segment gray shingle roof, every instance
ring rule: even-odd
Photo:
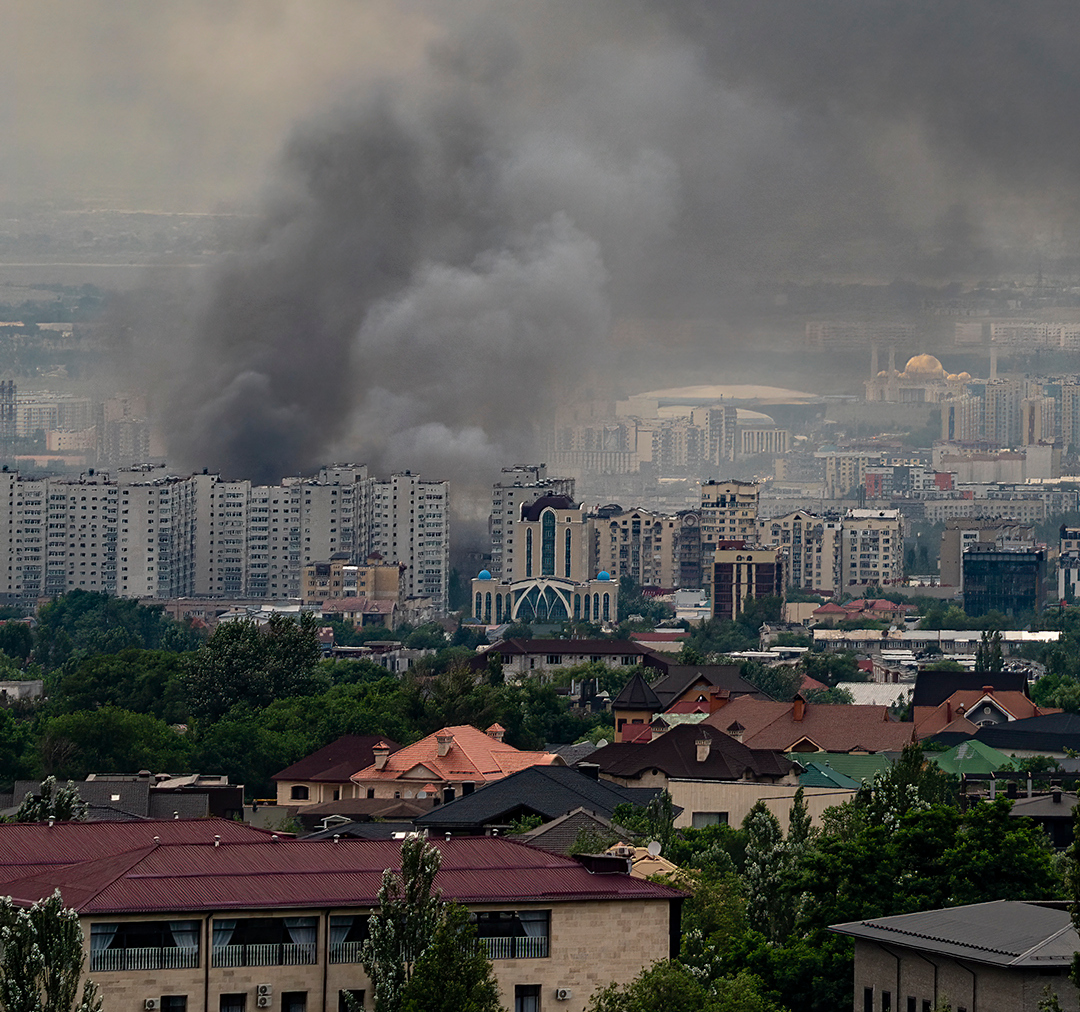
[[[580,807],[611,817],[617,804],[628,803],[644,805],[659,793],[658,788],[627,788],[607,782],[595,780],[573,768],[554,766],[538,766],[525,769],[487,785],[471,794],[435,808],[414,820],[418,827],[478,828],[494,823],[508,822],[525,813],[537,814],[547,819],[555,818]]]
[[[831,931],[870,941],[876,941],[1002,967],[1064,967],[1070,965],[1074,952],[1080,949],[1080,938],[1073,927],[1066,902],[1007,901],[1003,900],[832,925]]]

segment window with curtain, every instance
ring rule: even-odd
[[[200,921],[127,921],[115,923],[91,924],[91,971],[142,969],[192,968],[199,966],[199,943]]]
[[[247,995],[243,992],[238,993],[228,993],[220,995],[219,1004],[219,1008],[220,1012],[245,1012]]]
[[[540,1012],[540,995],[541,989],[540,985],[515,985],[515,994],[514,1012]]]
[[[238,922],[234,919],[219,919],[215,918],[212,927],[213,947],[218,948],[230,945]]]
[[[491,959],[510,958],[543,958],[549,956],[550,910],[527,910],[523,911],[504,911],[479,913],[475,915],[477,935]]]

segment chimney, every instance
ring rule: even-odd
[[[599,781],[600,765],[595,763],[582,762],[578,764],[577,768],[580,773],[594,781]]]
[[[711,748],[711,740],[707,737],[697,739],[696,744],[696,761],[700,763],[704,762],[708,759]]]
[[[436,739],[438,748],[437,755],[441,758],[445,757],[448,753],[453,743],[454,739],[453,735],[449,733],[441,733],[436,735]]]
[[[951,723],[953,718],[951,701],[946,700],[946,722],[947,724]]]
[[[390,753],[390,748],[385,742],[379,741],[372,749],[374,757],[374,765],[377,770],[383,770],[387,762],[388,757]]]
[[[742,742],[745,729],[739,722],[735,721],[726,729],[726,733],[736,741]]]
[[[1010,799],[1016,799],[1018,796],[1018,786],[1016,780],[1009,780],[1007,784],[1006,797]]]
[[[709,695],[708,700],[709,714],[713,713],[727,705],[730,701],[731,697],[731,692],[727,689],[721,689],[713,692]]]
[[[804,718],[805,712],[805,699],[801,693],[795,696],[793,703],[793,720],[800,723]]]
[[[1055,804],[1061,804],[1062,798],[1062,791],[1060,787],[1055,787],[1052,792],[1052,802]]]
[[[496,741],[502,743],[505,733],[505,729],[500,724],[496,723],[488,728],[485,733]]]
[[[443,802],[444,804],[452,802],[455,798],[455,788],[452,786],[447,786],[443,791]]]
[[[982,685],[982,691],[988,694],[992,694],[995,688],[991,685]]]
[[[475,782],[469,781],[464,781],[461,785],[461,796],[463,797],[474,793],[475,789]]]

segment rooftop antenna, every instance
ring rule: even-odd
[[[220,835],[214,835],[214,847],[219,847],[220,845],[221,839]]]

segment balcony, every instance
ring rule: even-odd
[[[170,947],[126,948],[114,948],[91,952],[90,966],[91,972],[195,968],[199,967],[199,950],[197,946],[189,947]]]
[[[330,964],[357,964],[361,962],[361,951],[364,943],[360,941],[353,941],[330,945]]]
[[[269,944],[249,944],[213,946],[212,965],[216,967],[276,966],[308,965],[316,963],[316,943],[271,943]]]
[[[539,958],[545,958],[549,956],[549,938],[545,936],[534,937],[516,936],[509,937],[496,937],[480,938],[479,942],[486,952],[489,959]]]

